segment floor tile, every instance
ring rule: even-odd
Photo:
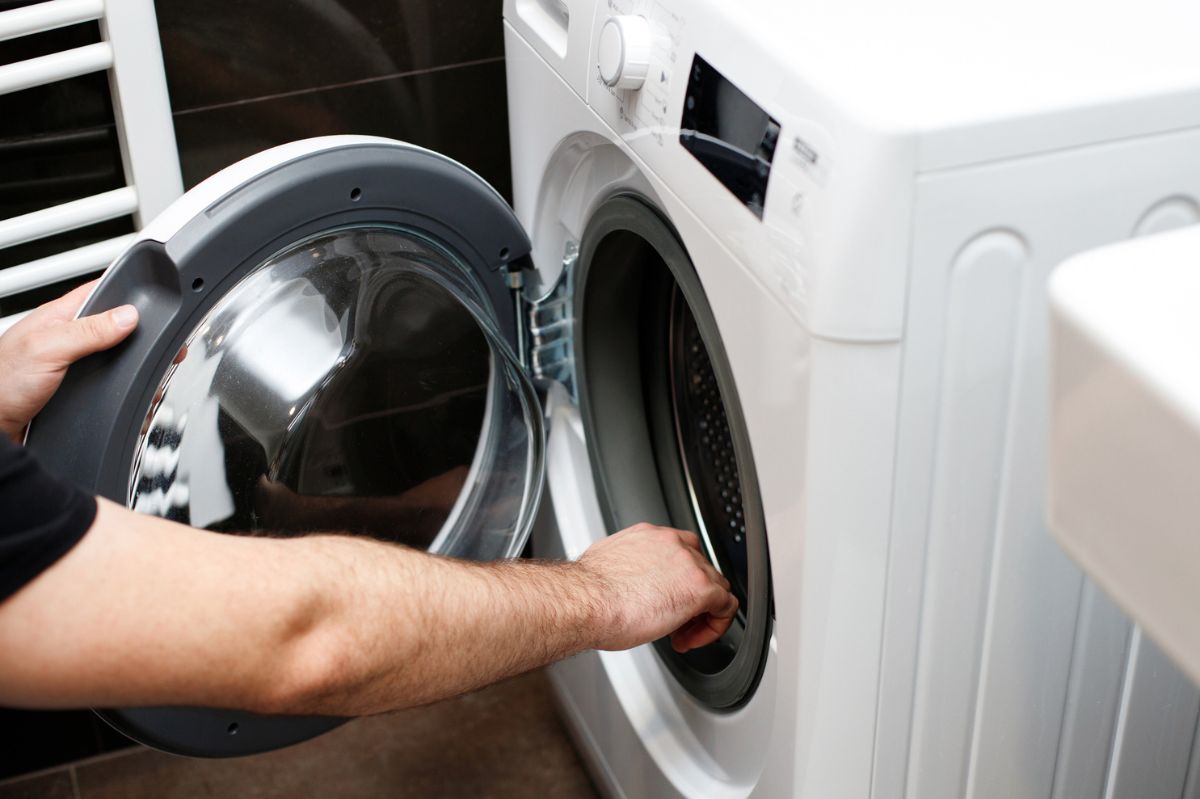
[[[178,758],[147,750],[81,765],[77,770],[81,799],[169,799],[198,796],[283,797],[302,799],[321,797],[480,797],[498,799],[539,796],[588,799],[597,796],[557,716],[546,677],[538,671],[469,695],[427,707],[353,721],[327,735],[289,749],[241,759],[212,761]]]
[[[99,749],[92,725],[92,713],[88,711],[35,711],[5,708],[0,708],[0,779],[41,771],[96,754]],[[5,305],[0,300],[0,313],[4,313]]]
[[[63,769],[51,773],[0,782],[0,799],[74,799],[75,795],[69,770]]]

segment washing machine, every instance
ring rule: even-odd
[[[601,535],[641,516],[701,530],[717,563],[734,577],[745,616],[716,652],[683,659],[653,647],[578,655],[549,669],[562,713],[606,794],[625,797],[1032,797],[1200,795],[1197,688],[1063,554],[1045,529],[1043,495],[1046,440],[1046,276],[1065,257],[1100,244],[1200,222],[1200,59],[1191,42],[1200,26],[1200,6],[1170,0],[1130,9],[1082,3],[678,2],[671,0],[507,0],[505,27],[515,211],[532,238],[537,297],[562,292],[561,315],[534,323],[533,363],[574,377],[548,408],[548,523],[534,526],[535,554],[574,558]],[[654,293],[664,266],[698,320],[701,346],[718,369],[694,371],[678,342],[693,341]],[[714,385],[733,447],[678,397]],[[767,644],[759,649],[756,624],[766,605]],[[662,357],[674,407],[661,401]],[[766,538],[767,560],[753,556],[760,533]]]
[[[306,140],[255,155],[198,185],[150,225],[107,272],[84,311],[135,302],[143,322],[128,342],[75,366],[28,436],[47,465],[117,502],[221,532],[339,528],[469,558],[511,557],[531,535],[535,555],[574,558],[602,536],[639,520],[695,529],[741,600],[738,619],[721,642],[684,656],[656,643],[625,652],[585,652],[550,669],[563,714],[602,790],[614,796],[1004,797],[1151,796],[1196,792],[1198,692],[1065,558],[1043,528],[1045,272],[1069,254],[1113,240],[1200,221],[1200,61],[1192,44],[1200,12],[1183,0],[1150,0],[1131,15],[1093,4],[832,3],[508,0],[504,7],[515,208],[466,168],[416,146],[359,136]],[[206,757],[262,751],[323,732],[338,719],[264,717],[215,709],[129,708],[101,711],[116,727],[158,748]]]

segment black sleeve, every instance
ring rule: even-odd
[[[28,451],[0,435],[0,602],[11,596],[68,552],[82,537],[94,520],[97,508],[95,499],[71,484],[57,478],[44,470]]]

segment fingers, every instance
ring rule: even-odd
[[[688,551],[701,570],[703,571],[710,581],[723,587],[726,591],[730,591],[731,585],[726,577],[716,569],[706,556],[697,551],[688,549]]]
[[[123,305],[105,312],[68,321],[48,327],[41,333],[45,356],[64,365],[72,363],[90,354],[110,348],[126,338],[137,327],[138,313],[133,305]]]
[[[63,296],[45,303],[36,310],[35,314],[48,319],[67,320],[73,319],[99,281],[99,277],[77,287]]]
[[[710,612],[710,616],[716,619],[730,621],[735,618],[739,605],[739,601],[735,595],[730,591],[724,591],[723,604],[716,609]]]
[[[730,594],[729,600],[717,613],[706,613],[691,620],[670,635],[671,646],[675,651],[682,653],[715,643],[726,633],[736,616],[737,600]]]
[[[732,621],[731,619],[721,620],[707,619],[696,620],[672,635],[670,640],[673,649],[681,654],[696,649],[711,645],[719,641],[728,629]]]
[[[734,620],[739,604],[737,599],[729,589],[729,582],[704,560],[705,571],[712,583],[702,598],[700,613],[673,633],[670,638],[672,646],[676,651],[682,653],[714,643],[724,635]]]
[[[681,542],[693,549],[698,553],[702,552],[702,546],[700,538],[696,533],[689,531],[675,529],[674,531]]]
[[[720,638],[724,631],[718,631],[709,626],[705,619],[697,619],[691,621],[670,636],[671,647],[680,654],[716,643]]]

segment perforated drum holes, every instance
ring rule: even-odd
[[[671,390],[676,433],[694,513],[714,559],[733,585],[740,602],[746,603],[747,565],[742,489],[729,422],[713,365],[690,308],[676,286],[672,293],[670,318]]]
[[[635,197],[619,196],[604,202],[582,238],[577,266],[576,349],[580,405],[604,520],[614,530],[647,519],[700,533],[706,555],[729,580],[739,603],[738,615],[728,632],[712,645],[680,655],[665,641],[654,645],[672,678],[702,704],[717,711],[738,708],[754,694],[766,661],[772,620],[766,531],[754,465],[732,375],[708,298],[679,239],[654,210]]]

